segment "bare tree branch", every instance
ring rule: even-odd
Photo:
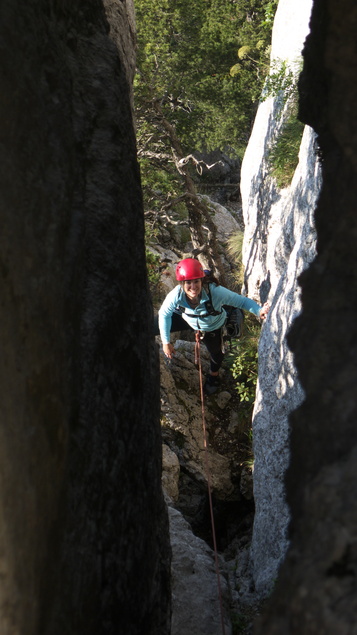
[[[223,161],[218,161],[210,165],[209,165],[202,160],[199,160],[194,157],[195,156],[191,154],[179,160],[178,165],[179,167],[184,166],[190,161],[195,165],[197,173],[198,172],[201,176],[203,169],[202,171],[202,166],[203,166],[209,170],[216,166],[217,165],[223,165]]]
[[[200,200],[193,180],[189,172],[189,160],[184,155],[182,147],[175,130],[174,126],[166,119],[162,110],[160,100],[154,98],[153,106],[158,116],[164,129],[168,135],[171,144],[173,156],[177,170],[183,176],[186,189],[187,205],[192,243],[194,249],[200,249],[201,260],[204,268],[209,268],[213,270],[224,284],[225,275],[221,259],[218,252],[217,233],[217,229],[211,217],[210,210],[204,201]],[[207,241],[204,237],[202,225],[202,216],[209,230]]]

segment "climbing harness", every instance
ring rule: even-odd
[[[176,307],[175,311],[180,314],[184,313],[188,317],[201,318],[199,319],[205,318],[211,316],[216,316],[220,315],[223,311],[223,306],[220,311],[214,309],[212,301],[211,292],[209,286],[207,292],[208,294],[208,299],[204,303],[206,309],[206,313],[197,314],[187,313],[185,306],[179,305]]]
[[[209,298],[204,302],[206,313],[202,314],[188,313],[185,307],[181,305],[176,306],[175,312],[181,315],[184,313],[188,317],[203,319],[209,316],[218,316],[225,310],[227,315],[226,320],[222,328],[223,338],[224,342],[229,342],[231,350],[232,348],[232,339],[242,338],[244,322],[244,312],[240,308],[228,305],[223,305],[220,311],[216,310],[213,304],[210,287],[210,283],[208,283],[207,293]]]
[[[210,512],[211,523],[214,552],[216,574],[217,578],[218,594],[220,609],[222,635],[225,635],[225,628],[223,612],[223,606],[221,586],[216,539],[214,518],[212,498],[211,487],[211,482],[208,457],[208,449],[207,434],[205,418],[203,383],[200,350],[200,343],[203,336],[200,331],[195,331],[195,365],[197,366],[199,373],[199,379],[202,417],[203,437],[204,451],[208,492]]]

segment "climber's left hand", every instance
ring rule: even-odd
[[[260,311],[259,316],[261,320],[265,320],[269,312],[270,308],[270,306],[268,302],[265,302]]]

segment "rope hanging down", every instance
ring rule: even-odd
[[[201,335],[200,331],[195,331],[195,365],[198,367],[199,377],[201,405],[203,436],[204,450],[207,482],[210,512],[212,533],[214,552],[216,576],[217,576],[218,595],[220,608],[222,635],[225,635],[225,628],[223,612],[223,605],[218,557],[213,509],[211,487],[211,482],[209,466],[209,461],[207,435],[205,416],[203,386],[202,371],[200,351],[200,339]]]

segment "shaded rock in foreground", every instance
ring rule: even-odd
[[[149,327],[152,313],[146,279],[142,202],[132,117],[130,84],[134,73],[133,4],[127,0],[120,2],[88,0],[84,3],[7,0],[1,3],[0,203],[1,301],[0,321],[1,345],[0,372],[1,407],[0,436],[0,542],[1,564],[0,611],[1,635],[119,635],[165,635],[169,632],[170,598],[168,522],[161,489],[161,444],[159,423],[158,360]]]
[[[204,541],[193,535],[189,525],[178,511],[169,506],[170,530],[172,553],[172,616],[171,635],[222,635],[220,596],[219,595],[217,574],[215,565],[214,554]],[[220,573],[220,582],[223,605],[223,617],[225,624],[226,635],[231,635],[232,631],[229,616],[229,594],[226,577]]]

